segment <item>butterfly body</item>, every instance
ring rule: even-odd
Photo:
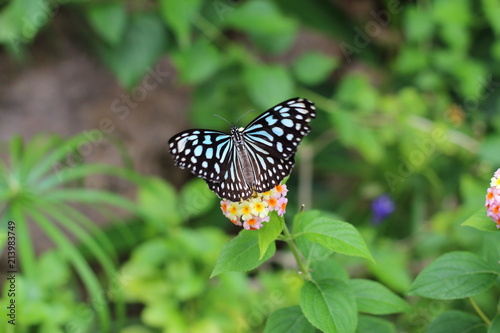
[[[314,104],[306,99],[294,98],[281,103],[263,113],[244,128],[232,127],[229,135],[219,131],[199,129],[187,130],[172,137],[169,141],[170,152],[174,157],[175,162],[179,167],[189,169],[192,173],[206,181],[210,189],[216,193],[219,197],[233,201],[239,201],[249,198],[255,192],[261,193],[269,190],[280,183],[282,179],[290,173],[294,164],[294,155],[301,140],[311,130],[307,123],[316,116]]]

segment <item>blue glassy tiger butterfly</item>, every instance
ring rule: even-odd
[[[195,175],[204,179],[209,187],[213,191],[221,198],[236,201],[244,200],[250,197],[255,192],[262,193],[270,190],[281,182],[283,178],[289,175],[294,165],[294,155],[303,137],[309,133],[311,129],[308,124],[316,116],[314,103],[306,99],[298,98],[293,98],[278,104],[260,115],[243,129],[233,125],[229,134],[220,131],[201,129],[191,129],[178,133],[169,140],[169,148],[177,166],[188,169]]]

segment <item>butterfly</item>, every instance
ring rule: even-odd
[[[181,168],[190,170],[193,174],[204,179],[211,190],[217,194],[220,198],[232,201],[239,201],[247,199],[255,193],[262,193],[270,190],[280,183],[282,179],[289,175],[294,165],[294,155],[302,138],[310,132],[309,122],[316,117],[314,103],[306,99],[298,98],[293,98],[274,106],[257,117],[244,128],[233,125],[229,134],[219,131],[203,129],[192,129],[181,132],[169,139],[169,149],[174,158],[175,164]]]

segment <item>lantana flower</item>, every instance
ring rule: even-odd
[[[269,222],[270,218],[269,213],[276,210],[279,216],[283,216],[286,211],[286,207],[288,200],[286,197],[288,190],[286,185],[278,185],[269,191],[262,193],[256,193],[254,196],[240,202],[232,202],[228,200],[223,200],[220,202],[222,212],[231,222],[248,230],[255,230],[259,229],[263,226],[262,222]]]
[[[485,205],[487,209],[487,214],[492,220],[496,222],[498,228],[500,229],[500,170],[499,168],[491,179],[490,185],[491,187],[487,189],[486,200]]]

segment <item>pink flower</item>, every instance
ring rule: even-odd
[[[492,220],[496,222],[498,228],[500,229],[500,168],[495,173],[490,182],[490,186],[487,190],[486,198],[485,202],[485,206],[487,210],[487,216],[491,218]]]
[[[270,218],[269,216],[265,216],[264,218],[257,217],[253,217],[252,219],[245,221],[243,225],[244,229],[249,230],[255,230],[259,229],[263,226],[262,223],[263,222],[269,222]]]
[[[286,211],[286,207],[288,200],[287,198],[283,197],[279,199],[278,198],[277,207],[277,211],[278,215],[282,216],[284,215]]]

